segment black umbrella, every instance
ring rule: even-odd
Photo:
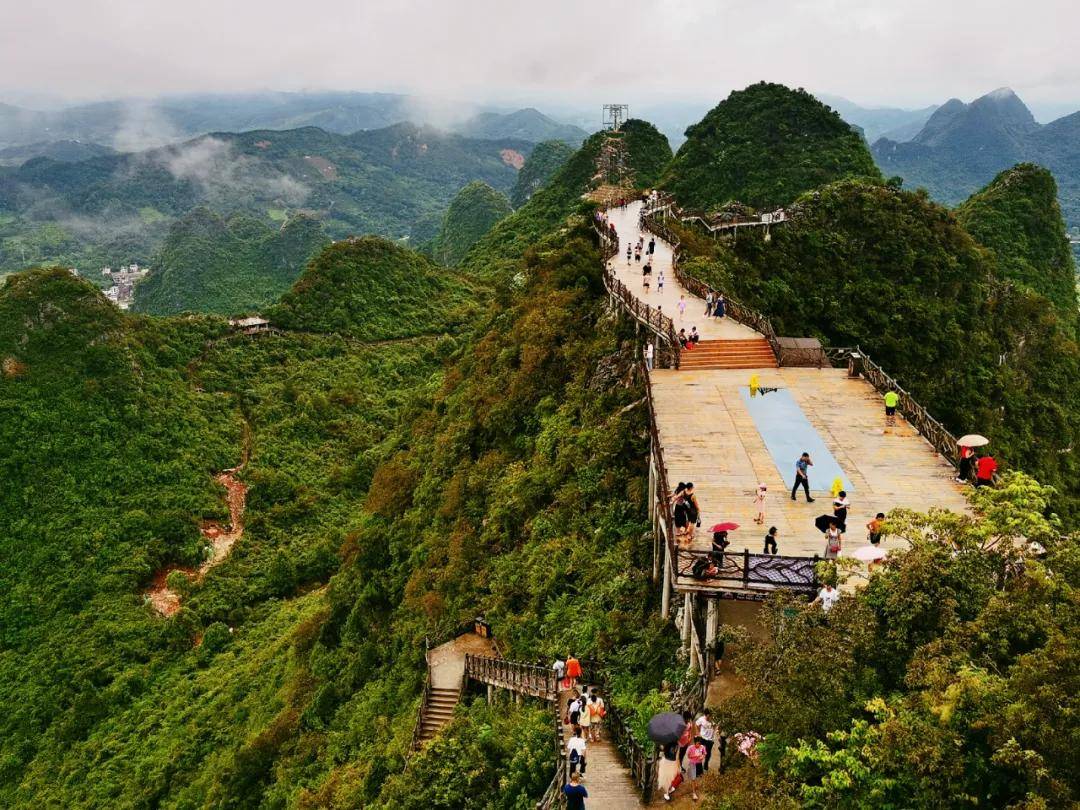
[[[815,519],[814,523],[820,532],[826,533],[830,525],[836,525],[838,522],[837,518],[833,515],[822,514]]]
[[[650,739],[662,745],[676,744],[682,736],[686,726],[686,721],[679,714],[672,712],[665,712],[655,715],[649,722],[647,732]]]

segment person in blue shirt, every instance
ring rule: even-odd
[[[587,788],[580,784],[580,776],[577,772],[570,776],[570,782],[563,786],[563,792],[566,797],[566,806],[567,810],[585,810],[585,800],[588,796]]]
[[[808,452],[803,452],[800,457],[796,462],[795,481],[791,493],[791,499],[796,501],[796,492],[801,485],[805,492],[807,502],[811,504],[814,500],[810,494],[808,474],[808,467],[814,465]]]

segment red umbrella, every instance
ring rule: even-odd
[[[715,525],[709,530],[713,532],[737,530],[739,528],[739,524],[732,522],[723,522]]]

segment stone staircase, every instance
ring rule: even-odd
[[[701,340],[693,350],[680,352],[680,370],[775,368],[777,364],[776,358],[766,338],[751,338],[749,339],[731,339]]]
[[[455,689],[432,687],[427,694],[417,741],[421,744],[433,738],[444,725],[451,719],[454,709],[460,699],[460,691]]]

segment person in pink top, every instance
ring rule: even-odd
[[[686,751],[686,758],[688,766],[687,771],[687,779],[691,782],[692,796],[693,800],[697,801],[699,797],[696,791],[696,782],[704,773],[704,762],[707,755],[707,750],[702,738],[698,735]]]

